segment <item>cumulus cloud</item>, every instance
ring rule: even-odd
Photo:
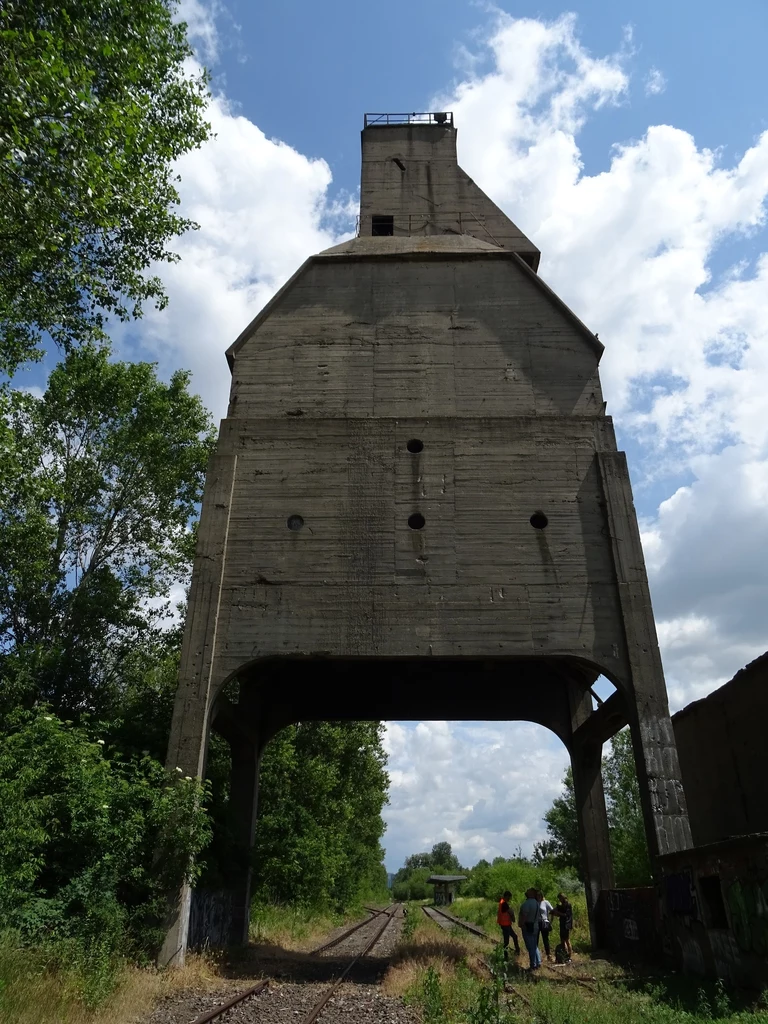
[[[646,95],[651,96],[658,95],[664,92],[666,88],[666,78],[658,68],[652,66],[645,79],[644,86]]]
[[[187,23],[187,36],[190,42],[203,61],[210,64],[215,63],[219,56],[220,46],[220,38],[217,26],[217,18],[221,13],[222,9],[220,4],[214,0],[180,0],[176,12],[176,20]]]
[[[217,415],[224,415],[229,387],[229,373],[223,353],[266,302],[309,255],[335,244],[348,215],[345,207],[328,199],[332,173],[324,160],[308,158],[279,140],[268,139],[249,119],[233,112],[225,97],[218,96],[210,105],[208,116],[216,137],[178,162],[183,211],[200,225],[200,230],[188,233],[174,245],[182,261],[161,271],[169,297],[171,313],[147,313],[141,324],[141,343],[152,353],[160,352],[167,365],[185,365],[193,370],[195,386]]]
[[[568,754],[558,739],[539,726],[522,723],[435,722],[388,723],[385,738],[390,774],[390,804],[386,811],[388,830],[384,838],[389,870],[396,870],[410,853],[429,850],[436,842],[449,841],[461,862],[470,865],[480,859],[514,855],[519,846],[529,854],[534,843],[545,836],[542,815],[558,794]]]

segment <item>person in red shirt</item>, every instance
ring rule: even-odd
[[[501,928],[503,937],[504,955],[504,959],[508,960],[508,949],[510,938],[512,939],[515,949],[516,956],[520,954],[520,949],[519,942],[515,931],[512,926],[515,920],[515,915],[508,901],[512,895],[510,891],[506,890],[499,901],[497,915],[497,922]]]

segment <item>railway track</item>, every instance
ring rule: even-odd
[[[290,1013],[290,1019],[298,1024],[312,1024],[320,1018],[327,1004],[359,961],[370,954],[383,937],[402,904],[397,903],[385,910],[368,909],[373,916],[369,919],[352,926],[330,941],[313,950],[310,955],[322,957],[328,951],[337,948],[366,926],[377,925],[371,937],[365,936],[363,948],[352,955],[347,964],[330,984],[322,986],[310,1008],[300,1017],[301,1010],[282,1007],[278,1009],[278,1017],[282,1011]],[[264,994],[269,987],[269,981],[265,980],[194,1019],[190,1024],[210,1024],[219,1020],[223,1024],[231,1020],[239,1022],[268,1020],[273,1015],[262,1013],[261,1000],[250,1003],[253,998]],[[247,1002],[254,1011],[251,1015]]]
[[[484,930],[474,925],[455,917],[436,907],[431,907],[423,906],[422,909],[427,916],[441,927],[448,930],[458,926],[481,938],[485,939],[494,943],[497,940],[491,939]]]

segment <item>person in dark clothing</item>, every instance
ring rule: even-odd
[[[497,915],[497,922],[501,928],[503,937],[504,955],[504,959],[508,960],[508,946],[511,937],[515,948],[516,955],[520,954],[520,947],[516,932],[512,927],[515,920],[514,912],[508,902],[512,895],[510,891],[506,890],[499,901]]]
[[[572,955],[572,948],[570,940],[570,934],[573,928],[573,911],[570,903],[564,893],[558,893],[558,906],[551,912],[559,919],[560,939],[561,943],[567,955],[569,962]]]

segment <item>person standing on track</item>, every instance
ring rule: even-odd
[[[508,960],[508,946],[511,937],[515,948],[515,954],[519,956],[520,948],[516,932],[513,927],[515,916],[513,911],[508,901],[511,899],[512,895],[510,891],[506,890],[499,901],[497,915],[497,923],[501,928],[503,937],[504,957],[505,961]]]
[[[531,888],[526,891],[526,898],[519,910],[518,919],[525,944],[529,955],[531,972],[541,967],[541,958],[538,947],[540,908],[536,889]]]

